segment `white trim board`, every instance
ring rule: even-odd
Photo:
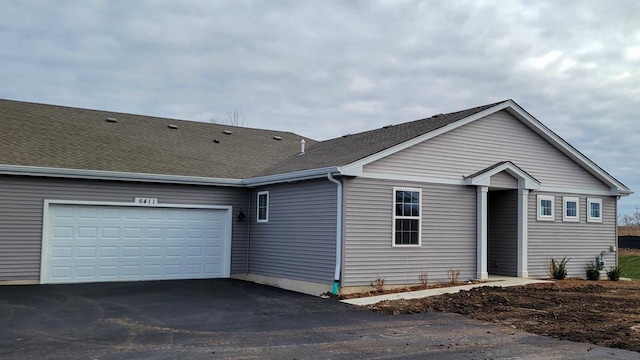
[[[151,208],[167,208],[225,210],[226,212],[226,232],[224,240],[225,252],[223,259],[223,263],[224,277],[230,277],[231,261],[231,255],[233,220],[233,206],[229,205],[204,205],[182,204],[157,204],[152,206],[139,204],[134,202],[118,202],[96,201],[63,200],[45,199],[43,205],[43,216],[41,246],[40,275],[39,283],[43,284],[47,274],[45,272],[48,265],[49,253],[47,252],[48,248],[46,245],[49,237],[50,215],[50,205],[105,206],[130,207]]]
[[[365,178],[384,180],[409,182],[422,183],[442,184],[447,185],[457,185],[464,186],[469,185],[462,176],[458,179],[434,177],[414,176],[410,175],[392,174],[373,172],[363,172],[360,177]],[[537,188],[532,189],[532,191],[539,192],[549,192],[563,194],[596,195],[601,196],[615,196],[618,194],[614,194],[609,191],[590,189],[552,187],[540,186]]]
[[[430,132],[424,134],[369,156],[346,165],[340,168],[342,175],[354,176],[358,176],[362,175],[364,166],[373,162],[450,131],[458,128],[502,110],[506,110],[543,138],[594,176],[612,188],[612,195],[628,195],[633,193],[630,189],[606,172],[564,140],[524,110],[511,99],[490,108]]]

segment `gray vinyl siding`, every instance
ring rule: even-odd
[[[579,212],[580,221],[576,223],[568,222],[563,222],[562,215],[563,208],[562,194],[531,192],[528,199],[528,265],[529,275],[533,277],[547,277],[546,264],[549,259],[554,258],[559,261],[565,256],[570,259],[568,265],[568,276],[573,277],[585,277],[585,264],[592,262],[603,250],[607,268],[616,265],[617,258],[615,253],[610,251],[610,246],[615,246],[617,242],[616,235],[616,198],[614,197],[580,195]],[[537,221],[537,194],[553,195],[555,199],[554,203],[555,221]],[[587,197],[602,199],[602,207],[603,223],[587,223],[586,214]]]
[[[248,209],[249,190],[236,188],[227,188],[207,186],[162,184],[114,181],[67,179],[0,175],[0,280],[39,280],[43,219],[44,199],[55,200],[102,201],[117,202],[133,202],[134,197],[150,197],[157,198],[159,203],[168,203],[198,205],[233,205],[231,273],[246,273],[247,245],[247,223],[236,221],[240,209]]]
[[[327,180],[315,180],[285,184],[281,184],[257,188],[252,193],[251,231],[249,273],[254,274],[327,284],[332,284],[335,267],[337,185]],[[260,191],[269,191],[268,222],[257,223],[256,218],[256,194]]]
[[[364,167],[365,173],[369,172],[434,177],[455,180],[461,180],[463,176],[469,175],[502,161],[511,161],[541,182],[542,186],[573,188],[595,190],[610,190],[607,186],[558,150],[528,127],[505,111],[501,111],[369,164]]]
[[[464,280],[475,277],[476,261],[476,187],[471,187],[381,180],[360,178],[346,180],[345,187],[345,213],[343,286],[367,286],[377,277],[384,278],[387,284],[399,284],[418,283],[418,277],[422,271],[427,272],[430,281],[448,281],[447,271],[452,268],[461,271],[460,279]],[[393,195],[393,187],[422,188],[422,247],[392,247]]]
[[[487,233],[488,239],[487,243],[488,247],[488,270],[489,274],[508,276],[517,276],[517,260],[518,228],[517,210],[518,204],[517,190],[506,190],[504,191],[489,191],[488,196],[488,229]]]
[[[490,187],[509,189],[518,189],[518,180],[510,175],[503,171],[494,175],[490,179]]]

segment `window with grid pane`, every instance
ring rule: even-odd
[[[257,193],[257,222],[268,222],[268,216],[269,196],[269,191],[262,191]]]
[[[413,246],[419,246],[421,243],[421,189],[405,188],[394,188],[394,211],[393,228],[394,246],[400,246],[404,245]]]
[[[579,222],[579,197],[575,197],[563,196],[563,221],[568,222]]]
[[[587,198],[587,222],[602,222],[602,199],[598,198]]]

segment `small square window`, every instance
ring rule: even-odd
[[[563,222],[579,222],[579,197],[563,197]]]
[[[268,217],[269,197],[269,191],[262,191],[257,193],[257,222],[268,222]]]
[[[537,220],[542,221],[555,221],[554,210],[555,205],[554,202],[554,196],[548,195],[537,195]]]
[[[587,198],[587,222],[602,222],[602,199],[598,198]]]

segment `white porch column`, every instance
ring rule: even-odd
[[[488,201],[487,197],[488,193],[488,186],[478,186],[477,189],[477,279],[488,279],[487,262],[487,223]]]
[[[517,251],[517,276],[525,278],[528,277],[527,250],[528,244],[528,227],[527,222],[528,200],[529,190],[520,188],[518,190],[518,230],[517,234],[518,238]]]

